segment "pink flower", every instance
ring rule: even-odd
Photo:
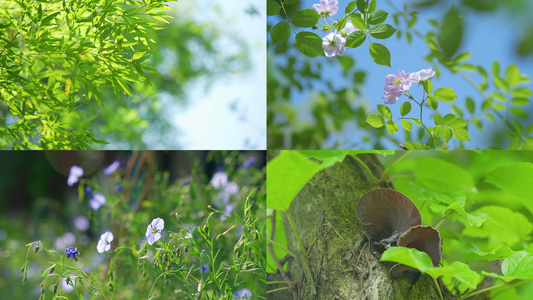
[[[425,80],[430,78],[434,76],[435,75],[435,71],[431,70],[433,69],[431,68],[427,69],[424,69],[417,72],[412,72],[409,80],[411,82],[417,82]]]
[[[386,83],[384,88],[385,92],[382,98],[385,99],[385,104],[394,104],[398,98],[402,95],[403,92],[407,92],[410,88],[412,83],[410,80],[412,74],[406,73],[402,70],[398,70],[396,75],[390,74],[386,76]]]
[[[336,32],[331,32],[323,37],[323,48],[325,53],[327,57],[334,57],[341,56],[344,54],[345,46],[345,39],[338,34],[334,33]]]
[[[319,4],[313,4],[312,9],[314,9],[322,17],[332,16],[335,15],[338,9],[338,1],[336,0],[320,0]]]

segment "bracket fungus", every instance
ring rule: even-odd
[[[399,246],[417,249],[428,254],[432,261],[433,266],[439,266],[442,255],[442,240],[437,230],[430,226],[421,226],[421,216],[417,208],[411,200],[401,193],[395,190],[382,188],[373,190],[368,192],[361,197],[357,207],[357,214],[362,224],[362,230],[364,234],[370,242],[371,252],[379,259],[382,253],[391,246]],[[418,273],[418,270],[408,266],[400,264],[395,264],[390,271],[392,276],[398,278],[403,272]]]
[[[439,266],[442,256],[442,240],[438,231],[431,226],[416,226],[411,228],[399,237],[397,242],[397,246],[413,248],[428,254],[432,261],[433,266],[435,267]],[[418,270],[414,268],[400,264],[396,264],[391,268],[390,273],[394,278],[398,278],[405,271],[418,273]]]
[[[362,230],[364,234],[370,242],[371,251],[376,257],[380,258],[384,250],[396,245],[398,238],[412,227],[421,225],[421,216],[417,208],[412,201],[400,192],[390,189],[383,188],[370,191],[363,195],[360,200],[357,207],[357,214],[362,224]]]

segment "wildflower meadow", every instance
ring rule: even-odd
[[[265,152],[230,152],[226,151],[168,152],[149,151],[117,152],[92,151],[88,152],[2,152],[4,181],[0,188],[10,195],[0,200],[0,299],[265,299],[266,288],[265,267],[266,260],[264,235],[265,225]],[[22,161],[28,163],[26,168],[20,169]]]

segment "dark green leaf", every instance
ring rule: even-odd
[[[288,39],[290,35],[291,32],[289,23],[285,21],[283,21],[278,23],[272,28],[271,32],[272,44],[278,44],[285,43]]]
[[[361,45],[366,39],[366,35],[364,31],[357,31],[348,35],[348,36],[346,39],[346,41],[345,46],[351,48],[355,48]]]
[[[400,112],[402,116],[404,116],[408,114],[411,110],[411,103],[409,102],[405,102],[401,105]]]
[[[271,16],[276,15],[278,14],[281,8],[281,7],[278,2],[277,2],[273,0],[267,0],[267,15]]]
[[[352,1],[346,6],[345,13],[347,15],[349,14],[355,9],[357,1]]]
[[[349,17],[352,23],[357,29],[362,30],[366,30],[368,29],[366,26],[361,14],[359,13],[357,13],[350,15],[350,17]]]
[[[384,46],[378,43],[371,43],[369,47],[369,49],[371,57],[374,61],[375,62],[380,65],[389,66],[390,68],[390,62],[391,56],[389,50]]]
[[[311,27],[316,25],[320,18],[320,15],[313,9],[304,9],[295,13],[291,20],[294,25],[301,27]]]
[[[311,32],[301,32],[296,35],[296,45],[301,52],[307,56],[312,57],[325,56],[325,54],[322,46],[323,42],[322,38],[315,34]]]
[[[393,35],[396,30],[395,28],[388,24],[381,24],[372,28],[369,32],[373,37],[380,39],[386,39]]]
[[[442,23],[440,28],[440,32],[437,39],[443,54],[446,59],[450,60],[457,51],[461,43],[463,26],[462,23],[462,17],[460,14],[458,9],[454,6],[452,6],[446,15]]]
[[[379,10],[375,12],[371,14],[370,14],[368,22],[369,24],[376,25],[383,23],[386,19],[388,15],[388,13],[382,10]]]

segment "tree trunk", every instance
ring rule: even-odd
[[[375,185],[366,169],[350,155],[345,160],[316,174],[300,192],[291,204],[289,211],[300,238],[309,255],[309,268],[305,267],[305,258],[288,220],[284,214],[284,224],[289,250],[298,255],[302,265],[293,259],[288,261],[287,274],[291,281],[299,282],[295,292],[288,291],[268,293],[268,299],[293,299],[295,294],[298,299],[440,299],[437,290],[431,278],[423,275],[415,282],[408,279],[393,279],[388,272],[392,264],[381,262],[370,253],[368,242],[361,230],[361,224],[356,214],[356,208],[361,195],[373,189],[386,187],[392,189],[392,184],[385,182]],[[375,155],[362,155],[361,159],[370,169],[376,178],[380,177],[383,171],[383,167]],[[267,281],[282,281],[280,274],[270,274]],[[270,290],[286,286],[286,285],[268,285]]]

